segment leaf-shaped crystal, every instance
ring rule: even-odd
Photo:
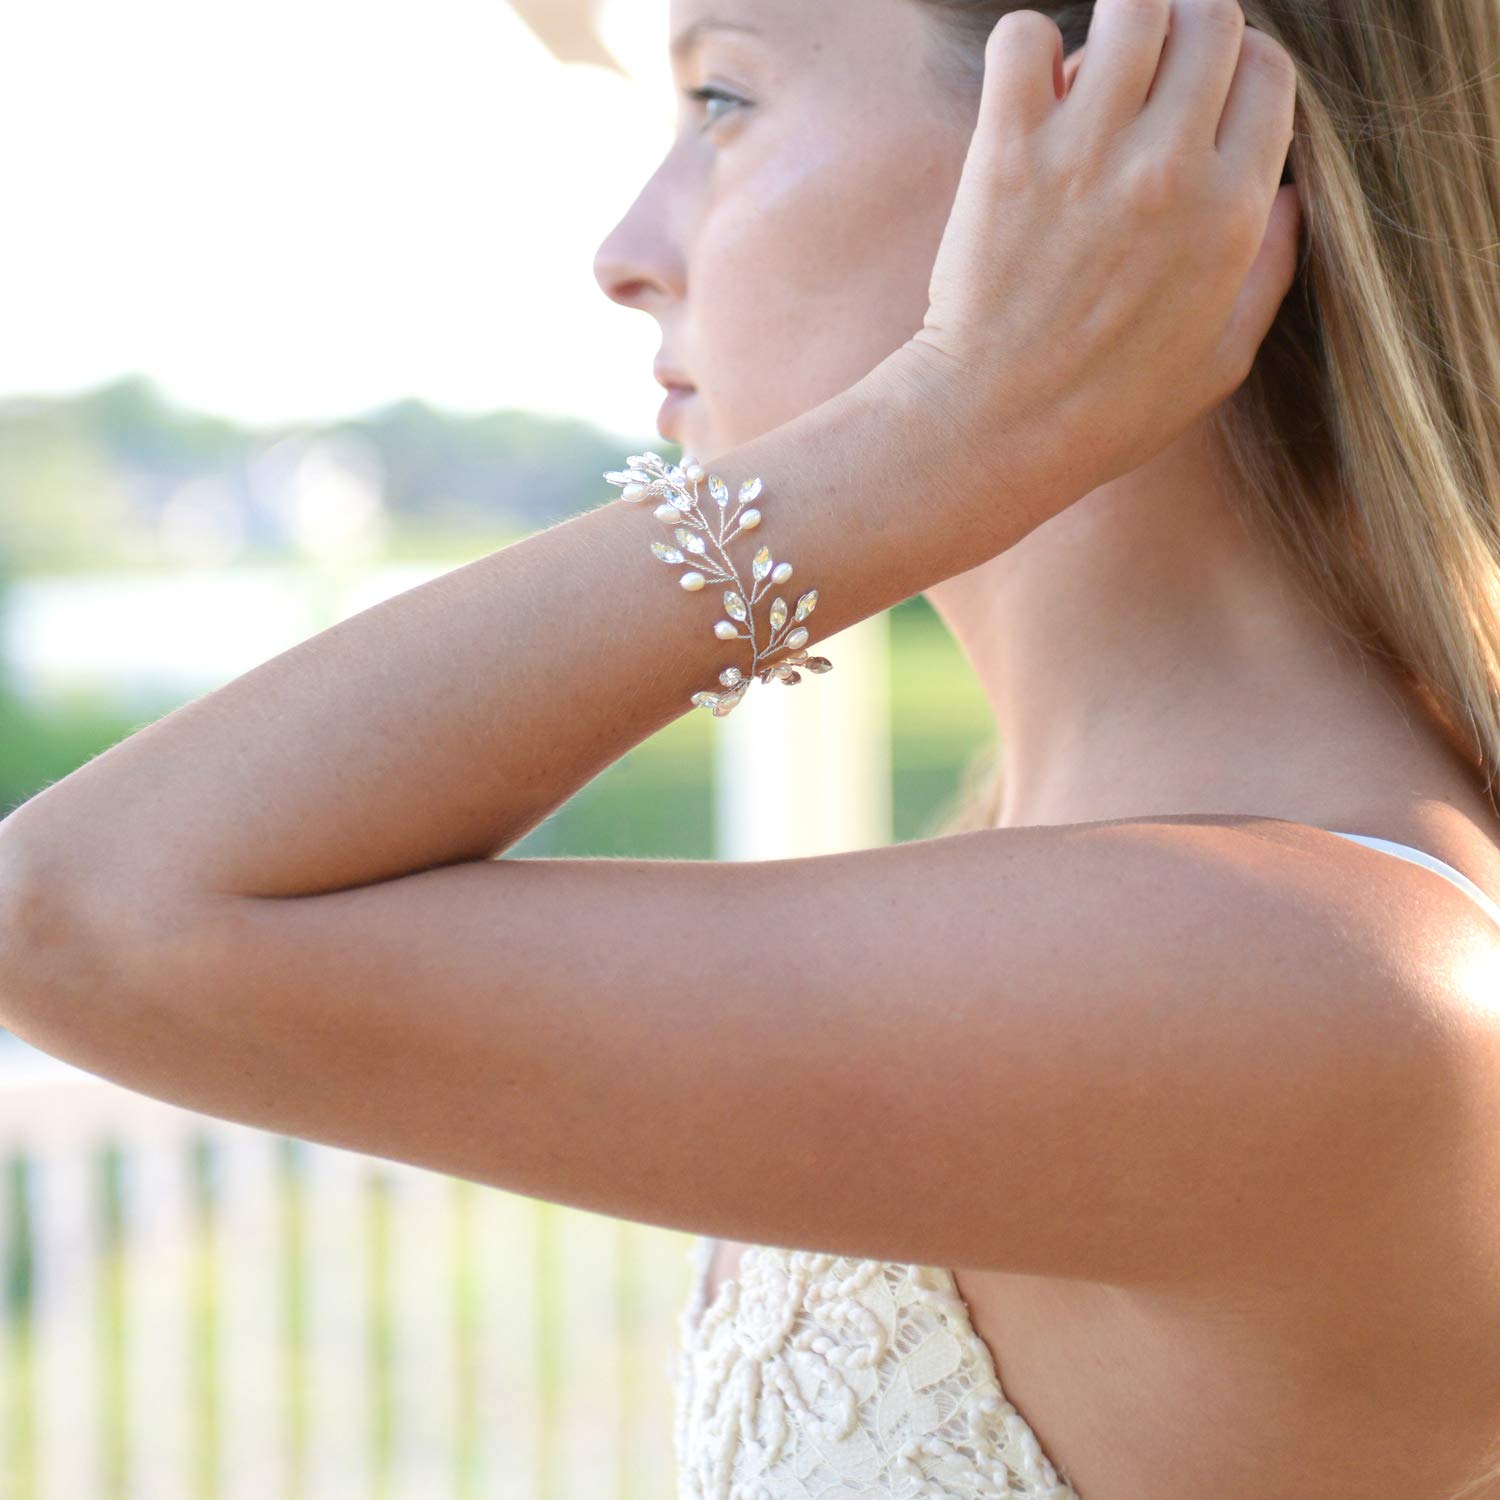
[[[726,716],[743,698],[749,684],[749,678],[739,685],[721,696],[712,709],[714,715],[720,717]]]
[[[719,674],[719,680],[725,687],[732,687],[743,680],[743,674],[740,668],[731,665]]]
[[[752,565],[753,576],[757,580],[764,579],[771,571],[773,564],[770,549],[764,545],[755,555]]]
[[[807,670],[816,673],[823,673],[831,670],[832,664],[826,657],[818,656],[811,656],[803,664]]]
[[[620,485],[641,481],[638,475],[627,471],[609,471],[604,474],[604,478],[609,484]]]
[[[653,541],[650,545],[654,554],[664,562],[675,564],[685,561],[684,553],[659,541]]]
[[[741,621],[746,620],[746,605],[742,596],[734,590],[726,590],[724,597],[724,605],[726,613],[734,620]]]
[[[708,691],[701,691],[693,694],[691,700],[693,706],[716,706],[720,700],[720,694]]]
[[[739,504],[746,504],[756,499],[762,493],[763,485],[760,476],[744,481],[739,488],[738,497]]]
[[[795,612],[795,619],[800,622],[813,612],[817,604],[818,594],[817,589],[812,589],[802,595],[798,600]]]
[[[728,487],[720,476],[710,473],[708,482],[711,496],[719,506],[723,507],[727,505],[729,497]]]
[[[776,597],[771,605],[769,618],[773,630],[778,630],[786,623],[787,615],[787,605],[785,599],[781,597]]]
[[[674,532],[676,539],[688,552],[702,555],[706,549],[705,541],[700,535],[684,527],[678,527]]]

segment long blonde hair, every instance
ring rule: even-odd
[[[1247,22],[1277,39],[1297,62],[1300,77],[1290,173],[1299,190],[1305,240],[1298,275],[1245,383],[1212,414],[1246,523],[1270,538],[1334,628],[1390,663],[1414,684],[1500,814],[1500,0],[1240,0]],[[936,19],[933,60],[948,81],[959,77],[978,91],[985,36],[1015,0],[920,0]],[[1003,742],[998,740],[965,770],[958,793],[934,821],[937,834],[994,826],[1003,787]],[[1058,23],[1068,54],[1085,41],[1093,0],[1032,1]]]

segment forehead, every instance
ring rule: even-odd
[[[671,0],[669,30],[673,60],[685,61],[692,46],[726,42],[804,54],[821,50],[825,44],[848,36],[857,21],[878,26],[881,14],[889,10],[890,0],[780,0]]]

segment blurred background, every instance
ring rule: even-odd
[[[607,301],[592,278],[593,253],[669,147],[676,108],[666,54],[668,0],[428,0],[423,6],[289,0],[52,0],[10,10],[0,102],[9,222],[0,281],[0,814],[147,723],[360,609],[615,495],[600,477],[634,451],[681,452],[655,435],[655,322]],[[17,1500],[340,1500],[344,1497],[659,1497],[673,1493],[669,1374],[687,1280],[687,1236],[585,1214],[183,1112],[56,1062],[0,1031],[0,1495]],[[918,597],[828,643],[837,670],[800,691],[768,690],[726,721],[692,711],[624,757],[516,846],[513,853],[746,859],[886,843],[929,833],[989,745],[993,724],[976,682],[927,603]]]

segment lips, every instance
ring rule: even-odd
[[[679,441],[676,431],[670,430],[679,412],[697,395],[695,388],[684,386],[668,386],[666,398],[662,403],[658,413],[657,428],[661,436],[673,441]]]
[[[684,372],[664,361],[658,359],[653,368],[653,374],[658,383],[670,391],[681,389],[690,391],[696,388]]]
[[[663,351],[654,362],[653,373],[657,381],[668,392],[659,410],[657,424],[659,435],[671,441],[682,441],[674,426],[678,414],[697,394],[696,388],[684,371],[670,362]]]

